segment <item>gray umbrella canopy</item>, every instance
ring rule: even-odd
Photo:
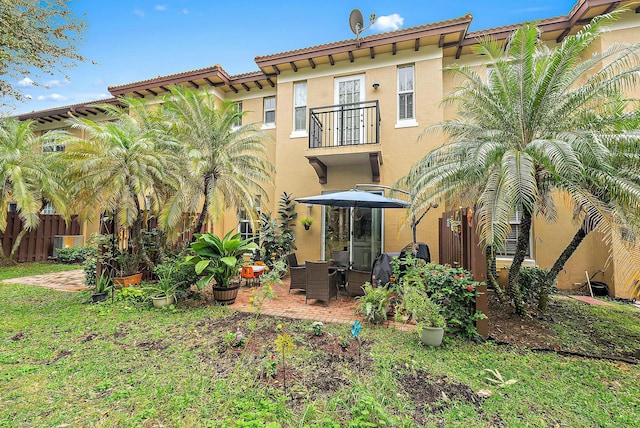
[[[382,195],[359,190],[351,190],[306,197],[296,198],[295,201],[307,204],[331,206],[344,207],[388,208],[407,208],[411,203],[402,200],[386,197]]]

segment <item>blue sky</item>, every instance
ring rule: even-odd
[[[361,10],[367,24],[370,13],[375,13],[378,19],[375,25],[362,34],[367,35],[460,17],[469,13],[473,15],[472,31],[567,14],[578,0],[529,0],[525,2],[509,0],[399,0],[395,1],[369,0],[330,0],[293,2],[276,0],[271,2],[247,0],[240,2],[212,0],[101,0],[74,0],[72,6],[80,16],[85,14],[89,25],[80,50],[90,61],[67,71],[68,80],[62,75],[40,77],[39,81],[49,88],[32,86],[29,80],[36,80],[35,76],[26,76],[16,83],[28,99],[24,102],[11,101],[5,113],[16,114],[74,104],[110,97],[107,87],[220,64],[229,74],[237,74],[257,70],[253,57],[354,38],[348,24],[349,12],[355,8]]]

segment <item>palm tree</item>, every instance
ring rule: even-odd
[[[529,242],[529,235],[533,216],[541,216],[551,222],[557,217],[552,192],[566,195],[580,217],[611,226],[615,221],[611,201],[626,212],[639,213],[640,189],[635,180],[615,167],[616,153],[620,151],[637,152],[638,134],[618,130],[624,118],[614,106],[620,106],[623,90],[635,84],[640,63],[638,46],[616,45],[592,56],[590,48],[601,35],[606,24],[619,15],[620,11],[595,18],[576,35],[568,37],[554,49],[548,48],[534,25],[524,25],[513,33],[506,47],[494,40],[481,40],[476,52],[487,59],[487,80],[470,67],[454,65],[446,68],[462,79],[462,84],[444,100],[459,107],[459,118],[440,123],[427,130],[443,129],[450,140],[421,159],[398,184],[416,190],[415,199],[411,211],[418,214],[435,199],[442,199],[449,204],[476,205],[477,225],[481,241],[485,246],[502,247],[510,229],[509,220],[515,211],[521,214],[520,228],[508,282],[516,312],[523,315],[524,305],[519,284],[519,273]],[[608,186],[606,200],[589,185],[596,181]],[[628,164],[638,170],[637,158],[627,157]]]
[[[36,137],[33,130],[34,121],[25,121],[21,122],[11,118],[5,118],[0,121],[0,182],[3,186],[0,193],[0,232],[5,232],[7,225],[7,216],[8,206],[10,202],[16,203],[19,216],[23,224],[23,228],[16,238],[9,255],[0,247],[0,264],[13,264],[16,252],[25,234],[30,230],[37,228],[44,199],[54,204],[58,210],[62,210],[64,206],[64,201],[61,197],[61,190],[55,177],[49,167],[48,157],[42,153],[42,146],[45,136]]]
[[[119,226],[130,229],[130,239],[133,245],[132,251],[140,254],[148,266],[153,267],[153,263],[143,251],[141,231],[149,213],[158,213],[165,203],[176,191],[180,184],[180,173],[183,169],[181,150],[180,146],[166,137],[158,123],[156,113],[158,109],[151,108],[145,100],[127,98],[119,100],[122,106],[106,105],[96,106],[106,111],[109,121],[96,121],[86,118],[74,118],[69,121],[72,129],[80,131],[82,138],[69,134],[64,138],[66,150],[58,156],[66,169],[66,181],[75,202],[69,205],[69,212],[76,213],[82,218],[90,218],[98,214],[98,208],[115,217]]]
[[[180,193],[168,205],[169,209],[164,212],[159,220],[166,221],[185,211],[194,212],[202,206],[195,228],[195,232],[201,232],[204,221],[212,221],[218,218],[227,207],[243,207],[249,214],[255,211],[255,194],[267,197],[261,182],[270,183],[274,168],[266,158],[265,142],[271,140],[268,135],[259,131],[255,124],[237,126],[242,116],[231,101],[222,102],[218,105],[214,96],[204,91],[195,91],[175,85],[171,90],[171,95],[165,99],[164,107],[173,136],[184,145],[190,165],[191,177],[185,179]]]

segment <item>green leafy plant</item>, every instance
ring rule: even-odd
[[[442,314],[442,308],[436,303],[429,298],[424,290],[411,285],[404,285],[399,288],[402,297],[401,302],[398,306],[396,312],[396,320],[400,319],[404,315],[415,320],[419,328],[430,327],[443,328],[445,325],[445,320]]]
[[[344,349],[348,348],[350,344],[350,342],[348,338],[343,336],[339,336],[338,339],[340,346]]]
[[[139,256],[136,252],[125,250],[123,251],[118,251],[115,259],[117,263],[117,269],[119,276],[123,277],[137,274],[140,270],[141,266],[141,261]]]
[[[278,334],[276,339],[274,342],[276,349],[282,356],[283,380],[284,388],[286,393],[287,386],[286,381],[286,361],[285,357],[293,352],[295,346],[293,342],[293,338],[289,334],[286,333],[282,334]]]
[[[240,331],[236,331],[235,333],[230,332],[226,332],[223,338],[226,345],[234,347],[239,347],[245,344],[247,340],[246,336]]]
[[[367,282],[363,285],[364,295],[355,298],[358,302],[355,312],[369,322],[375,324],[379,324],[387,319],[387,314],[390,308],[392,291],[384,287],[373,287],[370,282]]]
[[[462,268],[429,263],[408,256],[404,261],[396,258],[392,261],[394,275],[402,287],[412,287],[425,292],[427,297],[441,307],[445,321],[447,334],[458,335],[469,338],[474,337],[477,333],[475,325],[477,319],[485,318],[486,316],[480,312],[476,311],[475,304],[479,282],[474,281],[471,273]]]
[[[319,321],[316,321],[311,324],[311,330],[314,334],[316,336],[321,336],[323,333],[324,324],[323,323]]]
[[[232,279],[237,275],[242,262],[242,257],[245,253],[249,253],[259,247],[250,239],[242,240],[240,234],[232,230],[226,233],[222,239],[215,235],[210,233],[200,234],[195,234],[197,240],[191,244],[191,248],[195,255],[187,256],[184,261],[195,266],[195,272],[203,277],[197,282],[199,289],[205,288],[213,279],[218,287],[228,287]]]
[[[74,247],[60,248],[56,250],[56,259],[55,259],[57,263],[70,264],[81,262],[85,260],[85,257],[88,247],[83,246],[81,247]]]
[[[307,229],[312,225],[314,221],[313,217],[307,216],[304,217],[300,219],[300,223]]]
[[[107,275],[104,275],[104,274],[97,278],[95,285],[93,289],[94,293],[98,294],[99,293],[106,293],[110,292],[113,288],[113,283],[111,278]]]
[[[525,267],[520,270],[519,282],[523,300],[525,304],[537,304],[540,310],[545,310],[547,305],[548,297],[550,294],[557,293],[557,287],[553,284],[549,284],[548,278],[549,270],[538,267]]]
[[[159,278],[166,277],[173,283],[176,289],[176,293],[179,294],[187,290],[196,283],[199,277],[195,271],[193,265],[184,263],[184,255],[177,255],[177,256],[167,257],[164,262],[157,265],[154,270],[154,274]]]
[[[271,212],[263,212],[260,216],[260,247],[261,257],[268,267],[272,269],[275,263],[280,260],[297,248],[294,243],[295,241],[295,234],[292,228],[298,215],[295,211],[297,204],[293,201],[292,194],[288,194],[284,191],[278,203],[278,219],[271,219]]]
[[[170,266],[169,268],[161,270],[155,283],[145,283],[144,288],[147,293],[152,297],[160,297],[169,298],[175,295],[178,290],[178,283],[175,282],[173,278],[173,273],[175,269],[175,266]]]
[[[262,368],[264,376],[267,377],[276,378],[278,371],[278,366],[277,360],[274,354],[269,355],[271,356],[265,356],[262,360]]]

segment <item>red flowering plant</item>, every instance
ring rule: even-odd
[[[475,300],[478,293],[476,289],[480,283],[473,280],[472,273],[462,268],[425,262],[411,257],[401,260],[395,257],[393,262],[394,276],[399,279],[400,285],[406,287],[416,287],[425,291],[429,298],[443,308],[443,314],[446,321],[446,332],[450,335],[458,335],[470,338],[474,337],[477,333],[475,325],[477,319],[486,318],[484,314],[475,310]]]

